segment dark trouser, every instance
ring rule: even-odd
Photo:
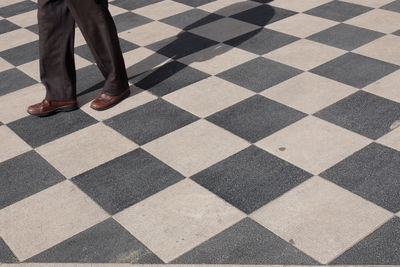
[[[103,91],[111,95],[117,95],[129,87],[125,64],[122,54],[116,28],[112,17],[108,9],[108,0],[38,0],[39,49],[40,75],[41,80],[46,88],[46,99],[56,101],[63,101],[76,100],[77,95],[76,88],[76,77],[74,55],[75,21],[80,29],[105,80]]]

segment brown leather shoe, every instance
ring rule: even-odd
[[[27,108],[27,112],[32,115],[42,117],[51,115],[57,112],[63,111],[65,112],[74,110],[78,108],[77,101],[53,101],[45,99],[43,99],[42,102],[32,105]]]
[[[127,89],[120,94],[116,96],[112,96],[107,94],[103,92],[100,92],[96,98],[92,101],[90,107],[96,110],[104,110],[110,108],[129,96],[130,94],[130,88]]]

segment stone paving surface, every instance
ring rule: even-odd
[[[0,0],[0,263],[45,263],[244,264],[312,265],[331,264],[400,264],[400,128],[393,127],[400,118],[400,0],[121,0],[109,1],[109,8],[116,22],[133,94],[115,107],[101,112],[92,110],[88,105],[102,87],[103,78],[78,28],[76,32],[76,61],[80,109],[43,118],[31,116],[25,111],[27,106],[41,101],[45,94],[38,72],[37,2],[29,0]]]

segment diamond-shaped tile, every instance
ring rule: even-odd
[[[256,92],[262,91],[277,84],[293,77],[301,73],[302,71],[298,69],[288,66],[284,64],[261,57],[259,57],[244,63],[238,66],[227,70],[218,74],[217,76],[226,80]]]
[[[332,0],[310,0],[306,1],[288,0],[275,0],[268,4],[272,5],[271,6],[283,8],[299,12],[303,12],[316,7],[322,5],[331,1]]]
[[[400,128],[398,127],[396,128],[380,138],[376,141],[376,142],[384,145],[395,149],[399,151],[400,151],[400,141],[399,143],[400,137]]]
[[[362,88],[395,71],[399,69],[399,66],[381,61],[381,60],[374,59],[361,55],[353,53],[347,53],[309,71],[311,72],[358,88]]]
[[[84,231],[29,259],[25,262],[50,263],[79,262],[84,263],[126,263],[147,264],[164,263],[139,241],[135,238],[125,229],[113,219],[108,219]]]
[[[197,117],[161,99],[158,99],[113,117],[104,121],[104,123],[135,142],[140,145],[142,145],[169,133],[187,125],[197,120]]]
[[[264,54],[286,45],[298,40],[298,38],[284,33],[262,28],[242,35],[227,41],[225,43],[232,46],[260,55]]]
[[[321,176],[362,197],[383,207],[392,212],[400,212],[400,199],[398,195],[400,184],[398,178],[400,174],[400,152],[385,146],[376,143],[372,143],[363,149],[359,151],[321,174]]]
[[[363,92],[364,91],[383,97],[400,103],[400,95],[398,92],[398,85],[400,82],[400,70],[394,72],[371,84],[363,88]]]
[[[109,213],[114,214],[130,206],[135,204],[152,195],[179,181],[183,178],[182,175],[141,149],[136,149],[77,176],[71,179],[72,181]]]
[[[188,32],[183,32],[175,36],[152,44],[146,47],[162,55],[172,58],[177,59],[186,56],[204,49],[216,44],[218,43],[216,42]]]
[[[28,30],[24,29],[18,29],[3,34],[1,35],[0,44],[0,51],[3,51],[8,49],[11,47],[15,47],[31,42],[38,40],[38,35]]]
[[[266,26],[266,28],[281,32],[302,38],[304,38],[308,36],[326,29],[333,26],[337,24],[337,22],[330,20],[309,15],[302,13],[295,15],[290,17],[271,24]]]
[[[217,20],[202,26],[189,30],[193,33],[215,41],[222,42],[233,38],[256,29],[260,27],[255,25],[235,19],[229,18],[223,18],[218,20]]]
[[[228,204],[202,187],[187,179],[180,182],[145,200],[115,215],[114,218],[165,262],[170,261],[229,227],[244,217],[243,213]]]
[[[371,143],[371,140],[347,130],[312,116],[309,116],[257,142],[256,145],[277,156],[313,174],[318,174],[349,156],[356,151],[361,149]]]
[[[70,134],[36,148],[36,151],[67,178],[73,177],[130,151],[138,147],[137,145],[117,132],[101,123],[97,123],[74,132]],[[79,156],[83,153],[84,157]]]
[[[173,132],[144,145],[142,148],[186,176],[192,175],[214,164],[247,147],[249,143],[242,139],[224,130],[205,120],[199,120]]]
[[[268,98],[308,114],[312,114],[356,92],[356,88],[332,80],[309,72],[304,72],[294,77],[275,86],[271,87],[260,93],[262,95]]]
[[[21,71],[16,68],[11,68],[11,69],[1,72],[0,73],[0,80],[2,81],[0,84],[0,96],[2,96],[15,91],[26,87],[31,86],[37,83],[37,81],[33,79]]]
[[[239,13],[232,15],[231,17],[241,21],[247,22],[253,24],[260,26],[264,26],[271,23],[287,18],[296,14],[296,12],[284,9],[278,8],[274,8],[268,5],[262,5],[255,7]]]
[[[217,14],[211,13],[198,9],[190,9],[190,10],[168,17],[159,21],[173,26],[181,29],[188,30],[201,26],[222,18],[222,16]],[[180,0],[186,4],[187,0]]]
[[[228,82],[219,78],[213,76],[188,86],[163,97],[166,100],[181,108],[190,112],[200,117],[205,117],[232,105],[254,94],[254,93],[241,87]]]
[[[345,22],[348,24],[380,32],[385,33],[392,33],[400,28],[400,14],[396,12],[389,11],[381,9],[375,9],[370,11],[359,16],[353,18]]]
[[[18,258],[22,261],[27,259],[92,226],[106,219],[108,215],[74,185],[68,181],[64,181],[23,200],[0,210],[0,234],[5,241]]]
[[[314,115],[320,118],[360,134],[373,139],[377,139],[390,131],[390,125],[399,118],[400,104],[395,102],[363,91],[359,91],[316,113]]]
[[[192,179],[244,212],[250,213],[276,198],[312,176],[305,171],[294,166],[287,162],[280,159],[265,151],[254,146],[250,146],[244,150],[239,152],[220,162],[194,175]]]
[[[252,218],[285,240],[290,242],[303,251],[323,264],[326,264],[342,253],[349,247],[355,244],[359,239],[364,237],[391,217],[391,213],[319,177],[313,177],[269,204],[258,210],[251,215]]]
[[[239,65],[251,60],[257,57],[257,55],[229,46],[222,44],[218,44],[211,47],[202,50],[196,53],[191,54],[183,58],[179,59],[179,61],[194,68],[202,71],[211,75],[215,75],[221,72]]]
[[[366,56],[387,62],[395,64],[400,65],[400,53],[397,48],[397,45],[400,41],[400,36],[391,35],[387,35],[380,38],[354,50],[353,52]]]
[[[306,70],[313,68],[344,54],[347,51],[340,49],[336,48],[315,42],[304,39],[294,42],[283,47],[277,49],[264,55],[264,57],[280,62],[299,69]],[[314,52],[318,50],[318,53]]]
[[[373,9],[372,8],[360,5],[345,2],[341,1],[332,1],[325,4],[312,9],[304,13],[311,15],[321,17],[332,20],[339,21],[344,21],[360,15],[369,11]]]
[[[372,41],[384,35],[378,32],[354,26],[346,24],[339,24],[309,37],[308,39],[325,44],[350,51],[356,48]]]
[[[152,93],[158,96],[162,96],[168,94],[191,84],[206,78],[210,76],[210,75],[179,62],[175,61],[171,61],[153,70],[149,71],[138,77],[134,77],[133,83],[137,86],[145,90],[148,90]]]
[[[135,9],[134,12],[141,15],[155,20],[159,20],[191,9],[191,7],[184,4],[179,3],[175,1],[169,0],[166,0]]]
[[[37,147],[52,141],[93,124],[97,122],[97,121],[79,109],[71,112],[62,112],[52,116],[44,117],[29,116],[12,122],[6,125],[10,128],[26,142],[33,147]]]
[[[2,162],[19,155],[27,151],[31,150],[31,147],[8,127],[5,125],[0,125],[0,144],[1,148],[0,153],[0,162]]]
[[[274,234],[249,218],[245,218],[236,224],[208,240],[202,244],[173,261],[173,263],[198,264],[250,264],[254,265],[263,264],[312,264],[319,264],[313,259]]]
[[[210,116],[206,119],[251,142],[255,142],[285,127],[306,116],[304,113],[295,110],[291,108],[259,95],[255,95]]]
[[[39,192],[64,180],[65,178],[44,159],[34,151],[30,151],[0,163],[0,209],[8,206],[27,197]],[[6,126],[1,126],[1,128]]]
[[[334,260],[331,264],[344,264],[367,265],[400,265],[400,255],[398,252],[400,249],[400,218],[394,217],[389,221],[351,248]]]

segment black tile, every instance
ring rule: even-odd
[[[383,6],[383,7],[380,8],[383,9],[396,12],[400,12],[400,1],[398,0],[396,0],[388,4]]]
[[[127,10],[132,10],[156,3],[163,1],[164,0],[134,0],[136,1],[128,0],[115,0],[117,1],[113,1],[111,4]]]
[[[0,8],[0,16],[5,18],[31,11],[36,9],[37,5],[37,4],[31,1],[27,0],[16,3]]]
[[[267,59],[262,57],[259,57],[227,70],[218,74],[217,76],[228,81],[256,92],[260,92],[266,89],[284,81],[304,72],[300,70],[278,62]]]
[[[244,212],[248,214],[263,206],[311,177],[312,175],[303,170],[292,165],[286,161],[282,160],[263,150],[254,146],[251,146],[208,168],[192,176],[192,179]]]
[[[60,112],[51,116],[46,117],[28,116],[12,122],[6,125],[10,128],[26,142],[34,148],[59,138],[91,125],[98,122],[96,120],[78,108],[77,110],[67,112]]]
[[[19,261],[1,237],[0,238],[0,264],[3,263],[18,263]]]
[[[383,36],[385,34],[374,31],[346,24],[339,24],[332,27],[321,32],[315,34],[307,38],[308,39],[325,44],[339,48],[344,49],[349,51],[368,43]]]
[[[110,218],[80,233],[45,251],[25,261],[26,262],[49,263],[125,263],[148,264],[162,264],[163,262],[139,241],[135,238],[125,229],[114,220]]]
[[[176,61],[172,61],[161,66],[154,70],[149,71],[145,73],[139,77],[141,79],[134,78],[134,84],[140,88],[147,90],[158,96],[162,96],[170,93],[194,83],[206,78],[210,76],[210,75],[193,68],[189,67],[182,63]]]
[[[38,24],[34,24],[36,25],[32,25],[24,28],[38,35],[39,33]]]
[[[301,265],[306,264],[310,265],[319,264],[315,260],[308,256],[292,245],[270,231],[260,225],[249,218],[246,218],[215,236],[188,252],[176,259],[171,263],[186,264],[247,264],[251,265],[266,264],[296,264]]]
[[[194,28],[204,25],[217,20],[223,18],[223,16],[217,14],[211,13],[198,9],[192,9],[160,20],[162,22],[187,31]]]
[[[305,12],[304,13],[336,21],[342,22],[362,14],[369,11],[373,9],[373,8],[368,7],[350,3],[339,1],[332,1],[325,4],[312,9]]]
[[[259,95],[255,95],[223,110],[213,114],[206,119],[251,142],[256,142],[293,123],[303,118],[308,115],[284,105]]]
[[[171,104],[161,99],[158,99],[125,112],[104,121],[104,123],[140,145],[142,145],[155,139],[196,121],[198,117]]]
[[[158,53],[173,59],[178,59],[194,53],[214,45],[218,43],[218,42],[202,37],[192,33],[186,32],[181,32],[176,36],[169,38],[163,40],[152,44],[145,47]]]
[[[372,139],[376,139],[384,135],[390,131],[390,126],[395,120],[399,119],[400,109],[400,104],[398,103],[382,97],[362,91],[357,92],[325,108],[314,114],[315,116],[355,132],[370,138]]]
[[[325,178],[354,193],[394,213],[400,211],[400,152],[385,146],[375,143],[373,143],[359,151],[320,174],[321,177]]]
[[[300,39],[299,38],[269,29],[264,28],[262,29],[258,29],[254,31],[247,33],[224,42],[225,43],[232,46],[254,53],[260,55],[262,55],[284,46],[293,42]]]
[[[400,218],[395,217],[378,229],[341,255],[329,264],[343,264],[350,265],[348,264],[361,265],[400,265]]]
[[[76,54],[85,59],[92,62],[93,63],[95,62],[94,58],[88,45],[86,44],[79,46],[74,49],[75,54]]]
[[[276,7],[272,7],[268,5],[261,5],[256,7],[255,7],[233,15],[231,17],[242,21],[254,24],[260,26],[264,26],[271,23],[287,18],[293,15],[297,14],[297,12],[292,11]]]
[[[1,57],[9,62],[15,66],[18,66],[39,59],[39,45],[38,41],[34,41],[34,42],[29,43],[16,47],[11,48],[0,52],[0,57]]]
[[[101,89],[104,84],[104,77],[99,69],[97,65],[93,64],[88,66],[81,68],[76,71],[77,81],[77,91],[78,95],[89,90]]]
[[[3,162],[0,163],[0,209],[12,204],[27,197],[43,190],[66,179],[61,174],[36,152],[32,150]]]
[[[103,207],[109,214],[114,214],[128,207],[137,203],[150,196],[185,178],[180,174],[151,155],[139,148],[121,156],[75,177],[71,179],[82,190]]]
[[[130,12],[126,12],[115,16],[113,18],[116,25],[117,29],[118,32],[122,32],[131,29],[135,28],[153,21],[152,19],[145,17],[135,13]]]
[[[194,7],[196,7],[207,4],[213,2],[217,1],[215,0],[175,0],[173,1],[177,2]]]
[[[119,37],[119,41],[122,53],[125,53],[135,49],[139,48],[140,46],[133,43],[120,38]]]
[[[32,78],[16,68],[13,68],[2,72],[0,72],[0,96],[7,94],[26,87],[39,83],[36,80],[32,79]]]
[[[13,23],[10,22],[10,21],[3,19],[1,19],[0,22],[0,34],[1,34],[15,30],[21,28]]]
[[[349,52],[341,56],[310,70],[310,72],[353,86],[357,88],[362,88],[393,72],[399,68],[399,66],[375,59],[365,56]]]

